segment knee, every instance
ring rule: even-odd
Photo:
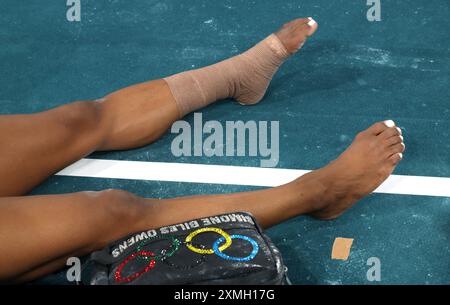
[[[88,130],[92,132],[95,131],[100,130],[103,123],[103,116],[102,105],[95,101],[76,101],[66,105],[60,107],[60,112],[57,117],[60,123],[64,127],[68,130],[74,130],[78,132],[82,130]]]
[[[59,111],[56,116],[58,130],[73,141],[77,139],[85,143],[89,143],[98,147],[100,147],[108,132],[108,128],[107,121],[104,114],[103,105],[97,101],[76,101],[60,107],[55,111]]]
[[[102,213],[106,214],[106,218],[115,221],[119,221],[126,224],[136,222],[142,208],[143,204],[143,199],[129,192],[123,190],[115,189],[108,189],[102,191],[89,193],[89,195],[95,202],[94,204],[101,209]]]

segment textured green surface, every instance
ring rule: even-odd
[[[203,110],[204,120],[280,120],[280,168],[312,169],[322,166],[342,152],[356,133],[378,120],[393,119],[402,127],[408,149],[396,174],[450,177],[450,20],[450,4],[447,0],[382,1],[382,22],[367,22],[365,0],[267,1],[205,1],[82,0],[82,22],[67,23],[65,0],[31,1],[2,0],[0,18],[0,114],[37,112],[73,100],[98,98],[118,88],[192,68],[203,66],[236,54],[263,38],[283,23],[296,17],[312,16],[319,22],[319,30],[300,52],[283,66],[275,78],[265,100],[256,107],[243,107],[227,100]],[[375,256],[382,260],[382,283],[450,283],[450,199],[414,196],[371,195],[337,221],[327,223],[299,217],[268,231],[282,251],[294,283],[368,283],[365,276],[367,258]],[[122,188],[144,196],[165,197],[204,193],[222,193],[250,189],[245,187],[54,177],[37,189],[34,193],[55,193],[110,188]],[[95,158],[127,160],[227,164],[259,166],[259,158],[250,157],[228,158],[173,158],[170,153],[171,133],[150,146],[126,152],[94,154]],[[355,237],[352,254],[347,262],[331,261],[330,254],[333,241],[336,236]],[[48,277],[48,281],[59,281],[60,277]]]

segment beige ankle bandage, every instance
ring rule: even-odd
[[[254,104],[258,102],[262,99],[273,76],[280,66],[290,55],[282,43],[276,35],[272,34],[249,50],[239,55],[210,66],[177,74],[163,79],[167,82],[176,101],[181,117],[191,112],[206,106],[211,103],[218,100],[233,97],[242,104]]]

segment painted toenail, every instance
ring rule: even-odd
[[[401,159],[403,158],[403,154],[401,153],[399,153],[400,160]]]
[[[316,21],[310,17],[308,17],[308,21],[309,20],[307,24],[307,25],[311,27],[316,24]]]
[[[385,125],[390,128],[390,127],[394,127],[395,125],[394,121],[390,120],[386,120],[385,122],[384,120]]]

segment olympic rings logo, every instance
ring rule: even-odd
[[[173,236],[169,235],[150,238],[137,245],[136,252],[130,255],[124,260],[121,263],[116,270],[115,275],[115,279],[117,283],[125,283],[130,282],[154,268],[157,261],[160,261],[176,269],[185,270],[193,268],[203,263],[206,259],[206,255],[210,255],[214,254],[221,258],[226,260],[242,262],[249,261],[255,258],[259,251],[258,243],[254,239],[247,236],[235,234],[231,236],[221,229],[213,227],[202,228],[192,232],[186,237],[184,242]],[[182,245],[183,245],[192,252],[202,255],[193,265],[182,266],[178,265],[170,261],[170,257],[179,251]],[[228,255],[222,252],[232,245],[234,239],[238,239],[246,241],[252,246],[252,250],[246,257],[236,257]],[[207,249],[205,246],[192,242],[197,235],[207,232],[213,232],[222,236],[213,243],[212,248]],[[162,250],[160,255],[156,255],[154,252],[142,250],[147,244],[159,240],[171,240],[170,248]],[[137,258],[146,262],[145,268],[127,277],[123,277],[122,273],[126,265]]]

